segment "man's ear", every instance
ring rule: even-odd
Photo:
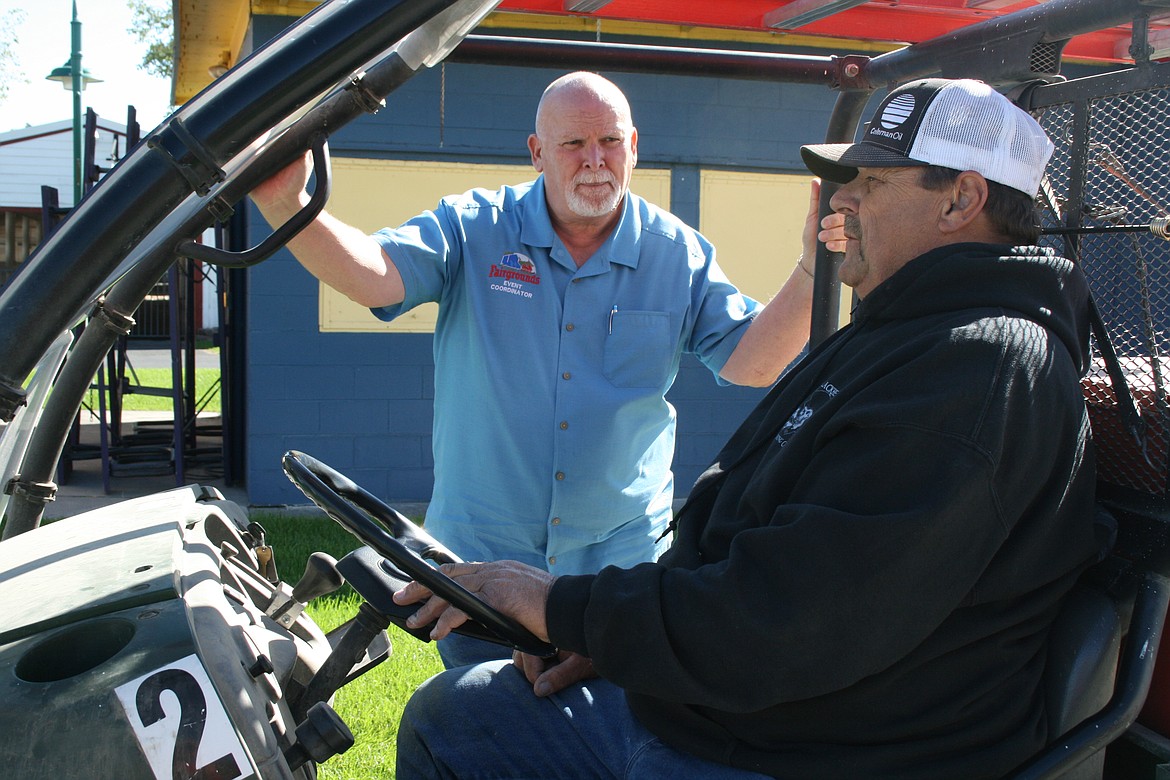
[[[951,198],[949,205],[945,207],[940,218],[940,231],[944,233],[954,233],[968,226],[982,213],[988,197],[988,187],[986,179],[980,174],[974,171],[964,171],[959,175],[950,188]]]
[[[541,154],[542,150],[541,144],[538,137],[535,133],[528,136],[528,147],[530,151],[532,165],[537,172],[543,172],[543,162]]]

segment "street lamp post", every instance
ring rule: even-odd
[[[81,94],[87,84],[102,81],[81,68],[81,23],[78,18],[76,0],[73,1],[72,8],[71,35],[71,54],[69,62],[64,66],[54,69],[46,79],[61,82],[63,88],[72,92],[73,114],[72,120],[74,207],[78,204],[82,196],[83,185],[82,164]]]
[[[83,195],[82,152],[81,94],[87,84],[102,81],[81,68],[81,25],[77,12],[77,1],[73,0],[72,7],[71,36],[71,55],[69,61],[63,66],[55,69],[45,78],[61,83],[64,89],[71,91],[72,95],[73,197],[72,207],[76,208]],[[62,462],[57,468],[68,468],[70,455],[62,455]],[[103,456],[105,449],[104,444],[105,430],[103,426],[102,430],[103,446]],[[103,402],[102,415],[104,421],[105,410]]]
[[[72,135],[74,166],[73,170],[74,186],[74,207],[78,204],[82,196],[82,158],[81,119],[83,83],[81,65],[81,24],[78,18],[76,0],[72,4],[71,37],[71,56],[70,61],[73,120]]]

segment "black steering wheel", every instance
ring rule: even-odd
[[[460,562],[459,558],[415,524],[343,475],[325,464],[301,452],[289,450],[283,457],[282,466],[287,476],[309,499],[340,525],[406,574],[487,628],[505,643],[525,653],[546,658],[556,656],[557,648],[541,640],[513,619],[493,608],[426,561],[431,560],[437,563]]]

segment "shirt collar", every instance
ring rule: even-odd
[[[622,214],[613,232],[594,256],[607,262],[620,264],[633,268],[637,268],[639,259],[638,240],[642,224],[641,199],[627,190],[622,206]],[[552,248],[556,238],[547,206],[544,176],[540,175],[520,203],[523,213],[521,240],[526,245]]]

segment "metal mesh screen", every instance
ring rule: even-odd
[[[1060,53],[1063,46],[1063,42],[1057,43],[1040,43],[1036,44],[1029,56],[1029,65],[1032,73],[1058,73],[1060,64]]]
[[[1043,217],[1045,229],[1080,228],[1084,232],[1048,234],[1042,242],[1080,263],[1086,274],[1111,343],[1140,419],[1130,426],[1115,391],[1103,357],[1110,346],[1095,342],[1093,367],[1083,382],[1097,452],[1099,476],[1105,482],[1159,496],[1167,494],[1170,417],[1166,388],[1170,381],[1170,336],[1166,333],[1170,312],[1170,242],[1141,227],[1169,213],[1170,185],[1166,175],[1170,132],[1170,89],[1159,88],[1084,99],[1044,109],[1038,118],[1056,146],[1049,170]]]

